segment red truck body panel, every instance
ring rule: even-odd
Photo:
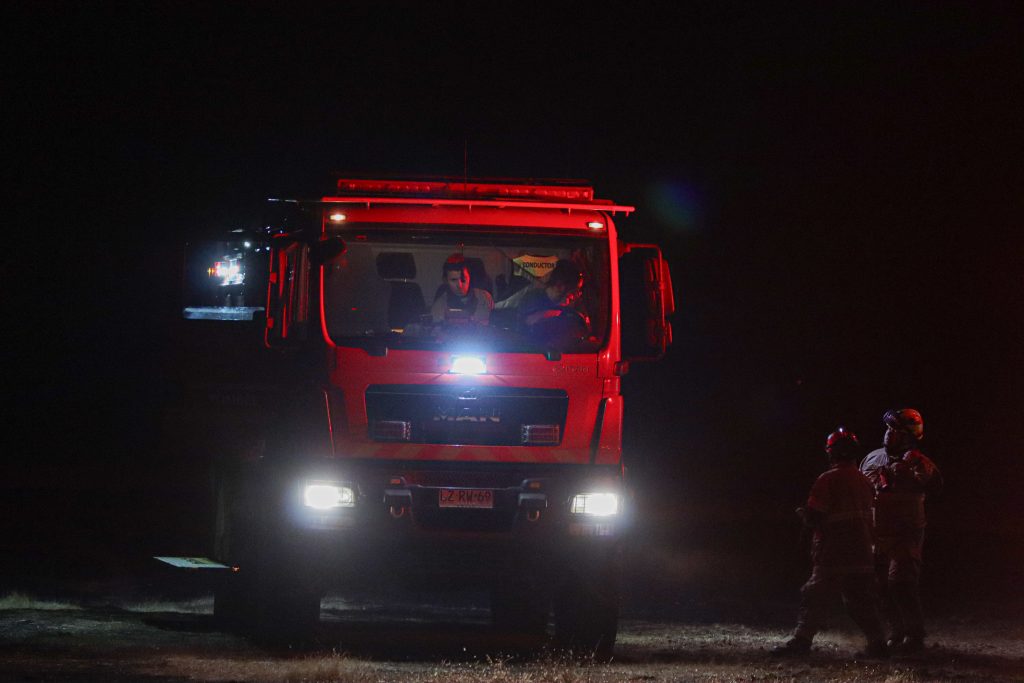
[[[602,347],[594,354],[565,354],[555,361],[536,354],[486,352],[487,374],[467,377],[448,373],[451,352],[393,350],[379,357],[362,349],[336,345],[324,323],[322,332],[330,347],[330,385],[344,397],[344,408],[332,406],[332,432],[335,457],[385,460],[542,463],[618,465],[621,461],[621,433],[623,406],[617,369],[621,356],[616,231],[612,215],[628,215],[634,208],[593,199],[593,189],[537,186],[517,194],[513,184],[414,183],[389,185],[386,181],[339,181],[339,186],[352,191],[384,190],[441,194],[445,196],[418,197],[369,195],[324,197],[324,233],[340,228],[347,241],[365,239],[360,230],[381,226],[399,226],[410,231],[444,228],[493,230],[497,228],[509,233],[580,234],[596,237],[608,245],[610,296],[609,334]],[[366,404],[361,399],[371,385],[410,385],[528,387],[566,391],[569,405],[562,441],[558,446],[507,446],[411,443],[381,443],[369,437]],[[462,192],[479,196],[453,199],[448,194]],[[536,201],[547,189],[550,200]],[[503,188],[508,197],[493,198]]]

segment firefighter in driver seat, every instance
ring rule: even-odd
[[[519,303],[518,310],[521,328],[531,338],[557,348],[568,347],[589,336],[589,321],[573,306],[581,297],[584,281],[583,273],[575,263],[567,259],[559,259],[542,287],[530,290]]]
[[[471,287],[470,272],[463,256],[459,254],[452,254],[442,266],[443,289],[436,297],[431,308],[431,317],[433,322],[457,325],[473,323],[487,326],[494,304],[491,295],[485,290]]]

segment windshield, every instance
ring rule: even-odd
[[[411,230],[394,227],[348,225],[343,234],[349,249],[324,266],[324,303],[327,332],[335,344],[380,348],[447,349],[477,348],[484,351],[589,353],[598,351],[607,336],[609,315],[609,256],[605,238],[511,233],[451,231],[441,227]]]

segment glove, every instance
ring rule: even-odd
[[[804,526],[814,528],[820,525],[824,521],[825,514],[815,509],[811,508],[798,507],[795,512],[800,518]]]
[[[900,477],[912,472],[912,465],[902,460],[900,460],[890,465],[888,469],[892,476]]]

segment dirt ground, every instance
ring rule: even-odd
[[[613,660],[605,664],[550,652],[546,642],[492,634],[485,596],[404,592],[378,594],[336,591],[324,599],[316,647],[302,651],[270,651],[217,628],[213,621],[211,592],[202,580],[183,579],[178,570],[164,571],[152,555],[192,555],[196,530],[183,523],[197,515],[173,514],[168,495],[147,503],[146,496],[109,495],[98,504],[92,491],[44,493],[27,490],[0,497],[0,681],[308,682],[541,683],[721,681],[914,681],[1024,681],[1024,578],[1006,553],[1022,546],[1019,534],[977,539],[940,518],[931,546],[924,584],[930,647],[916,656],[880,661],[859,661],[854,654],[863,644],[853,625],[837,610],[832,629],[818,636],[812,656],[796,661],[772,661],[767,652],[793,629],[800,586],[809,566],[796,542],[789,507],[750,504],[768,513],[729,518],[722,509],[647,513],[646,533],[635,533],[625,569],[622,617]],[[977,560],[986,547],[1003,558],[998,562]],[[973,538],[970,548],[957,541]]]
[[[928,649],[919,655],[875,661],[857,659],[860,638],[840,616],[837,628],[820,635],[811,657],[776,662],[767,655],[768,649],[786,636],[787,627],[761,619],[714,621],[711,611],[696,609],[670,617],[627,613],[622,621],[614,658],[609,664],[565,657],[546,650],[546,642],[492,634],[487,625],[487,607],[472,599],[414,595],[394,596],[386,605],[358,596],[325,597],[316,647],[303,651],[269,651],[255,646],[243,638],[217,630],[212,619],[212,598],[208,595],[159,599],[122,586],[106,589],[94,586],[64,599],[47,599],[16,592],[0,598],[0,681],[235,681],[375,681],[572,683],[618,681],[1024,681],[1024,622],[1010,610],[979,606],[985,618],[943,614],[932,620]]]

